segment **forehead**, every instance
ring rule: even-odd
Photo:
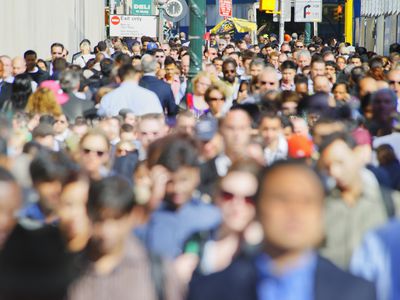
[[[245,111],[239,110],[231,110],[233,111],[229,111],[223,121],[223,124],[238,123],[243,124],[247,124],[250,126],[251,121],[249,116]]]

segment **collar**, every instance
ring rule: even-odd
[[[144,76],[154,76],[155,78],[156,74],[155,72],[150,72],[148,73],[144,73],[143,77]]]

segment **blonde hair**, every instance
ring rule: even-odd
[[[219,80],[212,74],[208,73],[204,71],[202,71],[198,73],[197,74],[192,80],[193,92],[196,88],[196,85],[200,78],[205,77],[211,80],[211,85],[215,85],[215,83]]]
[[[30,114],[47,114],[55,116],[60,116],[62,113],[62,109],[60,105],[57,101],[53,91],[47,88],[39,87],[28,99],[26,107],[26,112]]]

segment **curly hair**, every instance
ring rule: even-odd
[[[28,102],[26,106],[26,112],[30,114],[48,114],[54,116],[59,116],[62,114],[62,110],[55,97],[54,92],[47,88],[39,88],[28,98]]]

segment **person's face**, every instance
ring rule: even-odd
[[[298,50],[300,50],[304,49],[304,44],[301,42],[296,42],[295,44],[295,48]]]
[[[238,110],[228,112],[223,121],[220,130],[221,134],[223,138],[226,150],[235,153],[240,154],[245,150],[248,145],[250,140],[251,130],[251,121],[248,115],[242,111]]]
[[[229,47],[230,48],[226,48],[223,53],[225,57],[226,56],[230,56],[234,51],[234,49]]]
[[[33,70],[36,64],[37,59],[36,55],[32,54],[31,55],[27,55],[25,59],[27,69],[29,70]]]
[[[24,60],[15,60],[12,65],[13,70],[12,71],[13,76],[24,73],[26,70],[26,65]]]
[[[81,142],[80,153],[81,151],[80,159],[80,163],[83,169],[89,173],[89,174],[94,173],[99,171],[101,167],[107,163],[109,159],[109,146],[106,141],[102,136],[94,135],[89,135]]]
[[[258,80],[258,82],[260,86],[260,94],[266,93],[268,91],[275,91],[279,89],[279,82],[276,76],[276,75],[271,72],[263,72],[259,75]]]
[[[181,62],[182,71],[183,75],[187,76],[189,71],[190,64],[190,60],[189,56],[183,56]]]
[[[180,116],[177,120],[176,129],[179,132],[185,133],[190,135],[191,136],[195,135],[194,134],[195,127],[196,123],[196,119],[193,117]]]
[[[374,98],[376,99],[372,102],[372,107],[373,117],[374,119],[382,122],[386,122],[392,115],[396,110],[396,106],[394,103],[392,98],[387,94],[382,94],[379,96]]]
[[[53,46],[55,47],[52,47],[51,52],[52,61],[53,61],[57,58],[62,58],[63,56],[63,51],[62,47],[57,46]]]
[[[13,229],[17,222],[17,213],[20,208],[22,204],[22,196],[21,192],[19,188],[15,183],[2,181],[0,184],[0,249],[2,248],[9,235]]]
[[[298,55],[297,63],[300,68],[304,68],[305,66],[309,66],[311,62],[311,58],[307,56],[300,55],[299,57]]]
[[[220,51],[222,52],[227,45],[227,44],[225,40],[220,40],[218,43],[218,47],[219,51]]]
[[[54,122],[53,128],[56,134],[61,134],[68,128],[68,124],[69,125],[65,115],[61,115],[57,117],[55,117],[55,124]]]
[[[222,217],[222,226],[231,231],[238,233],[242,233],[255,218],[255,207],[254,198],[257,188],[257,179],[252,174],[239,171],[235,171],[227,174],[221,181],[216,201],[217,206],[221,209]]]
[[[218,56],[217,50],[214,48],[209,48],[207,54],[208,54],[208,58],[210,61],[216,57]]]
[[[314,248],[321,240],[323,233],[323,202],[324,196],[322,187],[317,177],[308,170],[301,167],[287,166],[275,170],[262,182],[263,186],[258,202],[259,219],[264,230],[264,236],[267,250],[269,246],[282,251],[302,252]]]
[[[296,84],[296,87],[295,88],[297,93],[303,95],[307,95],[308,93],[308,85],[305,83],[299,83],[301,84]]]
[[[237,102],[239,103],[248,97],[248,94],[249,86],[246,82],[245,84],[241,84],[240,89],[239,87]]]
[[[352,186],[359,176],[361,166],[359,166],[356,158],[351,148],[343,141],[338,140],[329,145],[321,155],[320,161],[318,163],[320,169],[325,172],[330,176],[336,181],[336,185],[341,191],[349,189]]]
[[[230,43],[231,39],[231,38],[230,34],[226,34],[224,37],[224,39],[228,42],[226,43]]]
[[[165,56],[169,56],[170,54],[170,48],[168,44],[164,44],[163,43],[162,48],[164,52]]]
[[[269,56],[273,51],[274,53],[274,49],[271,47],[266,47],[266,54]]]
[[[175,172],[169,172],[169,180],[166,186],[166,201],[172,204],[177,208],[178,208],[185,204],[189,200],[190,200],[194,191],[199,183],[200,179],[199,170],[194,167],[184,166],[186,167],[181,167]]]
[[[272,56],[270,59],[270,63],[277,69],[279,66],[279,57],[277,56]]]
[[[92,234],[91,238],[90,243],[98,254],[103,255],[109,254],[122,247],[132,230],[134,222],[131,214],[127,214],[118,218],[116,217],[112,217],[104,218],[100,220],[91,220]]]
[[[134,127],[136,126],[136,116],[132,113],[127,113],[125,119],[124,118],[124,123],[131,125]]]
[[[89,187],[89,183],[81,180],[66,185],[63,189],[60,198],[60,203],[58,207],[58,214],[60,222],[60,226],[62,230],[67,237],[68,240],[71,240],[79,235],[83,234],[87,234],[89,229],[89,220],[87,214],[86,205],[88,198],[88,193]]]
[[[58,207],[59,204],[62,187],[62,185],[60,181],[56,180],[48,182],[40,182],[35,184],[35,188],[39,195],[40,199],[40,204],[47,210],[53,212],[55,212]]]
[[[204,96],[204,95],[206,91],[210,86],[211,84],[211,80],[207,77],[200,77],[197,81],[195,87],[195,94],[197,95]]]
[[[284,102],[281,107],[282,113],[287,116],[294,115],[298,114],[297,113],[297,109],[298,105],[296,102],[292,101],[286,101],[288,102]],[[291,128],[290,126],[289,128]]]
[[[155,55],[156,60],[162,65],[164,64],[165,58],[166,57],[164,52],[158,51],[160,52],[156,52]]]
[[[388,78],[389,84],[391,89],[396,93],[398,98],[400,98],[400,70],[394,70],[390,72],[389,71]]]
[[[252,66],[251,64],[250,70],[250,74],[253,78],[257,78],[261,72],[263,68],[263,66],[262,65],[254,64]]]
[[[359,81],[359,93],[361,98],[368,94],[369,93],[373,94],[372,93],[378,90],[378,88],[376,80],[372,78],[368,77],[366,78],[364,78]]]
[[[287,44],[283,44],[281,47],[281,53],[290,52],[291,52],[291,49],[289,45]]]
[[[346,62],[345,59],[341,58],[338,58],[336,62],[338,66],[339,70],[343,70],[346,66]]]
[[[313,141],[315,145],[320,146],[324,138],[329,135],[336,132],[341,132],[345,131],[344,124],[344,123],[339,122],[335,122],[333,123],[320,123],[316,124],[313,128]]]
[[[317,76],[324,76],[325,74],[325,64],[323,63],[319,63],[315,62],[317,63],[313,63],[310,70],[311,78],[315,78]]]
[[[267,146],[278,141],[279,137],[282,133],[282,126],[281,122],[279,118],[264,118],[261,123],[259,127],[260,135],[263,137],[265,145]]]
[[[288,68],[289,69],[284,69],[282,72],[282,82],[286,84],[290,84],[294,83],[294,78],[296,74],[296,70]]]
[[[218,73],[222,73],[222,69],[223,61],[221,60],[215,60],[214,63],[213,63]]]
[[[314,92],[319,92],[330,93],[331,90],[329,80],[325,77],[319,76],[314,79]]]
[[[309,129],[307,124],[305,120],[301,118],[297,117],[295,117],[291,119],[291,123],[292,123],[294,129],[294,133],[298,135],[302,135],[308,137],[309,133]]]
[[[219,90],[215,89],[211,91],[208,96],[208,99],[206,99],[207,103],[209,106],[211,113],[215,116],[219,116],[219,115],[221,112],[225,102],[225,97]]]
[[[228,63],[224,65],[223,66],[223,70],[222,70],[224,78],[224,80],[230,83],[234,83],[236,78],[236,69],[233,63]]]
[[[145,150],[147,149],[150,143],[162,137],[166,134],[164,127],[164,126],[159,120],[151,119],[147,119],[140,122],[139,127],[138,138],[142,145]]]
[[[360,58],[353,58],[352,57],[351,62],[355,67],[360,67],[362,66],[362,62]]]
[[[325,66],[325,75],[329,78],[333,78],[336,74],[336,69],[332,66],[327,66],[329,65]]]
[[[165,66],[166,75],[167,75],[171,77],[173,77],[176,73],[176,68],[175,64],[170,64]]]
[[[6,78],[12,75],[12,60],[7,57],[2,57],[1,60],[3,63],[3,78]]]
[[[337,100],[342,101],[346,101],[347,99],[347,93],[346,86],[342,84],[338,84],[340,85],[337,85],[333,92],[334,98]]]
[[[253,49],[254,49],[254,52],[258,54],[259,52],[260,54],[260,47],[257,45],[255,45]]]
[[[37,65],[41,70],[46,71],[47,71],[47,67],[45,63],[41,61],[40,60],[37,64]]]

